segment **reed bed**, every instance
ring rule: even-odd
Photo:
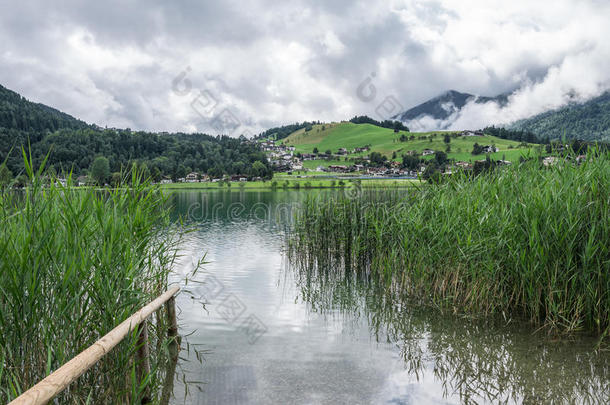
[[[544,167],[536,160],[477,176],[455,175],[440,184],[428,185],[405,191],[352,192],[338,198],[320,196],[307,199],[297,214],[296,225],[290,240],[290,255],[298,262],[350,276],[374,280],[412,299],[447,310],[477,314],[501,314],[507,319],[524,317],[550,331],[571,332],[581,330],[606,336],[610,322],[610,155],[591,152],[584,163],[577,165],[569,161],[561,161],[551,167]]]
[[[134,173],[131,188],[110,190],[76,189],[71,186],[43,185],[41,171],[35,172],[26,159],[31,185],[22,192],[3,190],[0,197],[0,404],[10,401],[93,343],[138,309],[166,290],[170,268],[175,256],[175,238],[157,233],[168,225],[168,213],[162,193],[139,180]],[[57,403],[75,404],[88,403],[138,403],[144,391],[136,376],[137,331],[133,332],[124,341],[56,398]],[[148,377],[153,393],[157,392],[163,378],[163,366],[167,359],[166,323],[164,314],[158,313],[148,322],[152,372]]]

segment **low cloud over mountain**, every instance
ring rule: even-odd
[[[18,2],[0,1],[0,75],[3,84],[30,99],[50,105],[99,125],[151,130],[224,132],[236,135],[296,121],[311,120],[331,121],[364,114],[384,119],[452,88],[472,94],[496,95],[515,90],[506,105],[470,100],[456,113],[446,104],[448,115],[439,122],[420,120],[421,127],[474,127],[517,120],[577,100],[594,97],[610,87],[610,70],[606,69],[610,54],[610,2],[598,0],[501,1],[447,0],[424,2],[416,0],[322,2],[317,0],[280,3],[263,0],[210,2],[112,1],[95,3],[72,0],[56,3],[24,0]],[[363,97],[357,91],[362,83],[375,91]],[[395,102],[390,108],[378,106],[390,96]]]

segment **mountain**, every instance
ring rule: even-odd
[[[111,172],[118,173],[130,169],[136,163],[144,173],[150,174],[155,181],[165,176],[181,178],[194,171],[219,177],[225,174],[252,177],[271,177],[272,172],[265,155],[255,144],[226,136],[214,136],[203,134],[155,133],[125,129],[103,129],[86,123],[60,111],[42,104],[30,102],[17,93],[0,86],[0,165],[6,165],[12,177],[22,177],[24,164],[21,152],[22,148],[30,152],[35,166],[39,166],[46,157],[49,170],[59,173],[72,171],[75,176],[87,174],[92,163],[100,155],[108,159]]]
[[[567,139],[577,139],[589,141],[610,141],[610,91],[581,104],[571,104],[565,107],[543,113],[527,119],[521,120],[511,125],[511,129],[530,131],[536,134],[539,138],[560,139],[564,137]]]
[[[65,128],[74,129],[83,129],[89,127],[88,124],[60,111],[42,104],[30,102],[19,94],[0,85],[0,127],[7,129],[13,129],[21,131],[32,131],[37,132],[54,131]]]
[[[507,99],[507,95],[505,94],[494,97],[488,97],[478,96],[467,93],[462,93],[454,90],[450,90],[442,94],[404,112],[398,114],[391,118],[405,122],[428,116],[435,120],[445,120],[465,106],[468,102],[473,101],[477,103],[486,103],[492,101],[498,102],[502,105],[506,103]]]

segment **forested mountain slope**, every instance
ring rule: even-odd
[[[12,91],[0,86],[0,165],[5,161],[12,175],[16,176],[23,172],[23,159],[21,155],[21,148],[31,151],[35,163],[39,165],[48,153],[48,165],[58,173],[73,171],[75,175],[86,174],[95,158],[102,155],[109,160],[110,170],[116,172],[130,168],[134,163],[144,168],[158,180],[161,176],[182,177],[192,171],[217,175],[227,174],[254,175],[264,177],[273,174],[265,156],[255,144],[226,136],[212,136],[203,134],[163,133],[138,132],[127,129],[102,129],[94,125],[90,125],[69,115],[45,105],[31,102]]]
[[[572,104],[560,109],[546,112],[524,120],[519,121],[511,126],[514,129],[530,131],[534,133],[540,138],[560,139],[564,137],[567,139],[577,139],[589,141],[610,141],[610,92],[607,92],[600,96],[581,104]]]

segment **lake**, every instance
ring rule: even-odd
[[[286,252],[286,230],[293,211],[307,194],[321,191],[183,191],[172,194],[175,220],[180,217],[194,230],[185,236],[173,281],[184,287],[177,300],[183,348],[176,373],[173,404],[381,404],[494,403],[547,403],[551,402],[606,403],[610,401],[610,364],[608,352],[594,352],[595,339],[584,337],[557,339],[535,331],[530,325],[492,320],[478,320],[394,301],[381,290],[362,280],[332,280],[314,270],[292,265]],[[202,258],[206,263],[193,275],[195,264]]]

